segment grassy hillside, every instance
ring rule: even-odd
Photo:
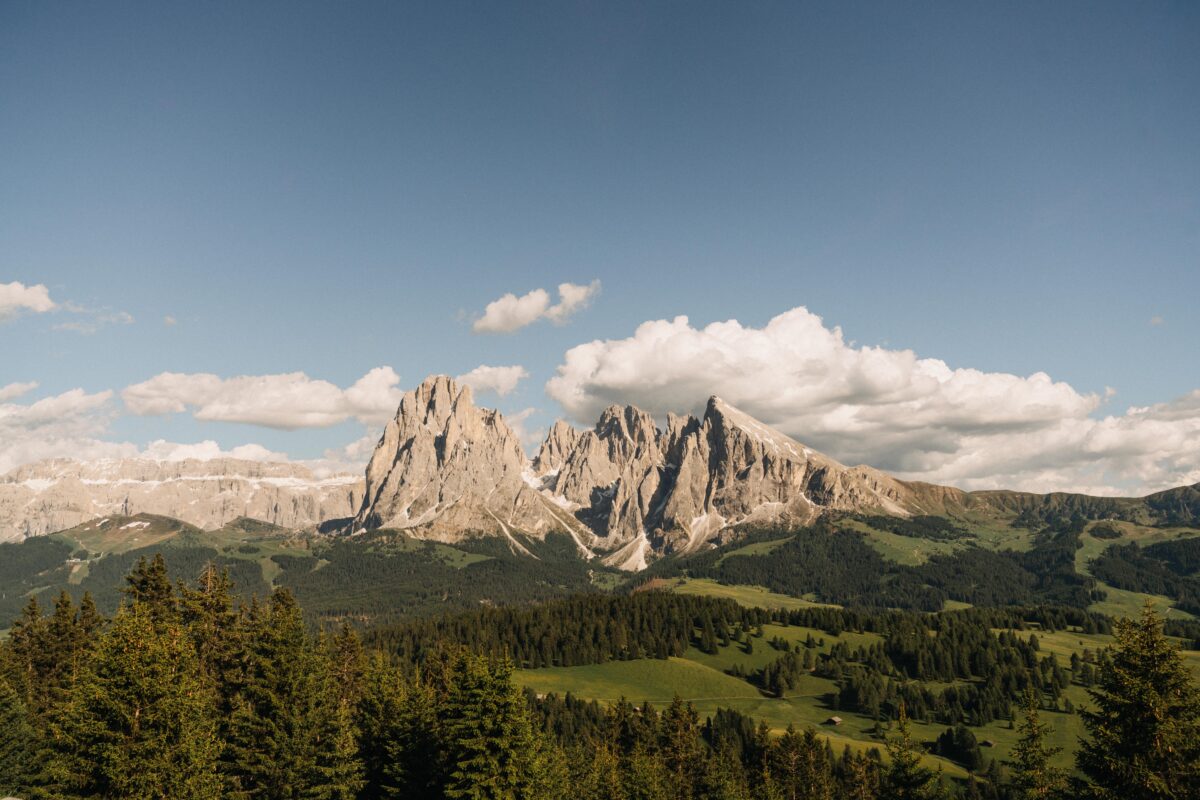
[[[819,642],[816,651],[826,653],[840,640],[855,646],[882,642],[877,634],[845,632],[837,636],[812,628],[766,624],[761,637],[755,637],[752,653],[736,642],[719,648],[715,654],[704,654],[692,646],[681,659],[616,661],[585,666],[518,670],[517,681],[540,694],[558,693],[609,704],[623,698],[638,704],[647,701],[661,706],[677,694],[693,703],[702,717],[714,714],[719,707],[731,708],[768,723],[777,733],[791,724],[801,727],[813,726],[839,750],[848,743],[856,751],[883,747],[873,718],[836,707],[836,682],[810,673],[781,698],[767,696],[748,681],[728,673],[737,666],[746,674],[767,665],[780,654],[768,643],[779,638],[794,646],[811,637]],[[1037,632],[1041,653],[1053,653],[1063,665],[1089,649],[1093,654],[1112,643],[1112,636],[1071,631]],[[1062,749],[1055,762],[1069,768],[1083,728],[1078,713],[1045,711],[1043,718],[1052,727],[1049,743]],[[1006,719],[971,728],[977,740],[995,744],[981,749],[985,758],[1008,759],[1017,736]],[[929,746],[947,727],[918,719],[912,725],[914,737]],[[1086,688],[1072,684],[1065,693],[1077,710],[1090,702]],[[930,754],[926,761],[957,777],[965,774],[960,766]],[[1200,651],[1186,651],[1185,658],[1200,677]],[[834,714],[843,718],[840,725],[826,724]],[[1027,637],[1029,630],[1016,632]]]

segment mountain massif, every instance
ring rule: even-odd
[[[436,375],[405,394],[394,417],[387,425],[362,478],[346,474],[320,479],[300,465],[229,460],[162,462],[139,460],[86,463],[55,461],[23,466],[0,479],[0,539],[12,540],[52,532],[109,514],[159,513],[210,530],[244,516],[292,529],[330,528],[348,533],[384,529],[400,530],[414,538],[453,543],[479,535],[503,537],[513,552],[528,553],[528,543],[552,532],[568,533],[582,557],[637,571],[659,556],[694,552],[727,538],[735,528],[803,525],[830,511],[898,516],[995,517],[1073,513],[1153,525],[1200,519],[1200,487],[1187,487],[1137,499],[1009,492],[972,492],[897,479],[867,466],[848,467],[778,432],[715,396],[709,399],[702,417],[669,415],[661,429],[651,415],[633,406],[610,406],[592,429],[581,431],[562,421],[554,424],[532,460],[500,412],[475,406],[470,386]]]
[[[57,459],[22,466],[0,477],[0,541],[13,541],[66,529],[99,517],[146,513],[172,517],[203,529],[217,529],[243,516],[290,528],[310,528],[330,519],[351,516],[362,503],[362,477],[342,474],[320,479],[303,465],[227,459],[162,461],[146,459],[115,459],[87,462]]]
[[[395,528],[450,542],[477,531],[506,536],[520,549],[514,531],[540,537],[553,530],[568,531],[583,554],[626,569],[642,569],[656,554],[694,551],[734,525],[784,522],[802,524],[829,510],[907,514],[908,492],[903,484],[874,469],[846,467],[769,428],[714,396],[702,418],[670,416],[661,431],[649,414],[630,405],[606,408],[593,429],[581,432],[560,421],[553,426],[535,459],[529,461],[501,414],[474,406],[470,388],[445,377],[434,377],[404,396],[396,416],[388,425],[366,471],[366,499],[355,521],[355,529]]]

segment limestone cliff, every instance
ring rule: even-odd
[[[145,459],[119,459],[85,462],[60,459],[28,464],[0,477],[0,541],[11,541],[66,529],[95,518],[113,514],[128,515],[147,513],[173,517],[205,529],[217,529],[242,515],[290,528],[309,528],[327,520],[352,516],[362,503],[363,478],[351,474],[319,478],[304,466],[285,463],[267,463],[234,459],[190,460],[167,462]]]

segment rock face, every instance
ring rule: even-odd
[[[454,542],[471,535],[492,534],[506,536],[515,551],[528,551],[513,535],[514,530],[540,537],[552,529],[587,534],[586,530],[562,513],[555,514],[551,503],[540,493],[519,439],[497,411],[476,408],[469,387],[444,376],[436,376],[404,395],[395,417],[388,423],[366,471],[365,499],[355,518],[354,529],[403,529],[423,538]],[[546,463],[555,457],[554,445],[546,445]],[[571,437],[560,429],[564,443]]]
[[[642,569],[658,554],[691,551],[706,545],[731,526],[757,522],[807,522],[826,510],[872,510],[905,515],[905,485],[866,467],[848,468],[771,429],[714,396],[702,418],[670,416],[663,431],[649,414],[630,405],[606,408],[593,429],[580,432],[561,420],[553,425],[533,462],[527,460],[517,438],[498,412],[475,407],[469,389],[446,377],[435,377],[405,395],[395,418],[389,423],[367,469],[365,499],[355,519],[355,529],[399,528],[419,537],[453,542],[472,535],[506,535],[515,551],[527,550],[514,533],[539,538],[554,530],[570,532],[582,554],[602,557],[606,563],[631,570]]]
[[[648,414],[630,406],[608,408],[594,429],[579,435],[574,448],[563,458],[552,459],[562,465],[552,472],[540,462],[534,466],[546,476],[545,489],[594,531],[596,548],[608,551],[605,562],[628,569],[642,569],[653,554],[692,551],[715,539],[730,526],[764,522],[806,523],[827,510],[870,510],[894,514],[908,514],[906,485],[868,467],[848,468],[768,427],[714,396],[702,418],[669,416],[665,430],[659,431]]]
[[[562,420],[557,420],[553,425],[541,446],[538,454],[533,463],[534,472],[539,475],[554,473],[559,471],[574,448],[579,438],[579,432],[568,423]]]
[[[149,513],[173,517],[205,529],[216,529],[242,515],[290,528],[308,528],[330,519],[351,517],[360,506],[363,495],[363,479],[353,475],[338,475],[320,480],[302,465],[226,459],[163,462],[145,459],[128,459],[81,462],[59,459],[21,466],[0,478],[0,541],[12,541],[62,530],[103,515]]]

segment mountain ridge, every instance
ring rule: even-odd
[[[471,388],[447,376],[431,376],[405,395],[380,438],[363,477],[345,474],[319,478],[300,464],[227,460],[162,462],[144,459],[85,462],[58,460],[22,466],[0,477],[0,541],[46,534],[110,514],[160,513],[203,529],[216,529],[242,516],[289,528],[357,532],[385,528],[402,530],[412,537],[450,543],[476,536],[500,536],[513,552],[535,557],[526,545],[554,531],[569,533],[580,556],[634,571],[665,555],[692,553],[729,539],[737,528],[756,526],[800,527],[828,513],[867,513],[900,516],[988,517],[1009,522],[1067,514],[1151,524],[1193,524],[1200,519],[1200,484],[1132,498],[993,490],[969,492],[952,487],[899,479],[869,466],[846,466],[759,421],[715,395],[700,416],[669,414],[661,429],[651,415],[632,405],[608,406],[591,428],[579,429],[560,419],[550,428],[533,459],[499,411],[475,406]]]

